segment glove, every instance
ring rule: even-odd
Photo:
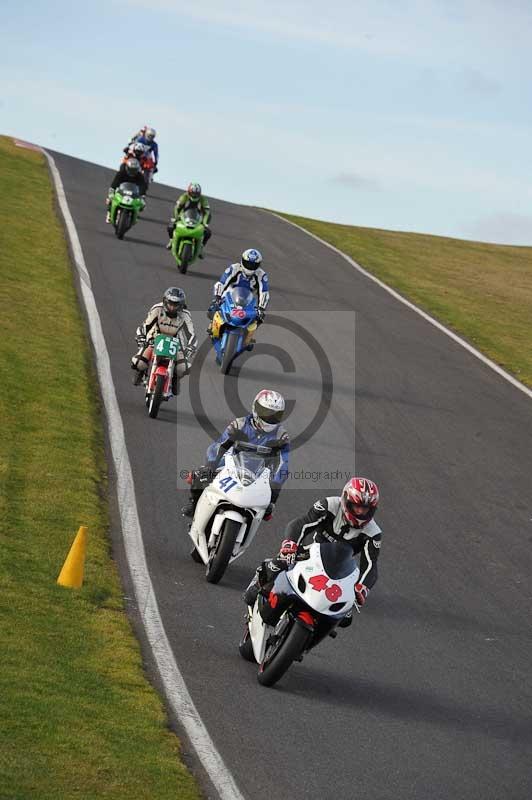
[[[207,315],[209,319],[213,319],[214,315],[219,308],[222,302],[222,297],[215,297],[211,303],[207,311]]]
[[[191,362],[196,351],[196,348],[193,346],[187,346],[184,350],[184,355],[186,360]]]
[[[275,507],[275,503],[271,502],[270,503],[266,509],[265,512],[263,519],[266,521],[272,520],[271,519],[274,513]]]
[[[111,199],[114,195],[115,191],[113,188],[109,188],[108,191],[108,198]]]
[[[288,566],[292,566],[295,562],[298,550],[298,546],[296,542],[289,540],[285,539],[282,543],[279,551],[278,558],[284,561]]]
[[[369,589],[362,583],[355,583],[355,593],[356,601],[359,606],[363,606],[365,604],[369,591]]]
[[[258,324],[262,324],[264,322],[265,314],[265,310],[261,308],[259,308],[257,312],[257,320]]]

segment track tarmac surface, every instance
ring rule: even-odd
[[[213,200],[213,235],[204,259],[180,277],[165,246],[167,222],[178,190],[154,183],[143,218],[120,243],[104,220],[104,200],[112,172],[96,165],[53,152],[77,229],[105,334],[133,472],[147,559],[163,622],[180,669],[209,732],[243,794],[250,799],[261,793],[284,800],[352,798],[361,795],[379,800],[441,800],[461,798],[528,800],[532,795],[532,588],[532,435],[530,399],[319,243],[264,211]],[[294,665],[274,690],[258,686],[255,667],[241,660],[237,649],[244,613],[241,595],[258,561],[276,551],[286,522],[306,509],[316,498],[338,493],[346,473],[356,472],[377,480],[383,498],[377,520],[384,530],[379,582],[353,625]],[[248,407],[255,393],[266,385],[284,392],[291,411],[286,424],[295,442],[291,468],[294,475],[282,493],[274,520],[265,524],[250,550],[231,567],[218,587],[205,583],[202,568],[191,561],[185,522],[175,513],[187,496],[179,473],[202,462],[211,433]],[[250,245],[261,249],[273,288],[270,311],[254,352],[241,359],[239,375],[223,378],[206,343],[180,396],[163,407],[157,420],[148,419],[141,389],[132,386],[130,365],[136,327],[170,284],[184,287],[200,340],[205,340],[206,312],[213,282]]]

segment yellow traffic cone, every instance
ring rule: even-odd
[[[70,588],[81,588],[83,581],[84,567],[86,548],[87,534],[88,528],[81,525],[62,568],[57,581],[59,585]]]

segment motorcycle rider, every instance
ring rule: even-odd
[[[156,131],[153,127],[145,125],[130,139],[129,146],[136,142],[144,145],[146,154],[150,153],[154,164],[154,172],[157,172],[158,160],[158,144],[155,140],[156,136]]]
[[[362,477],[353,477],[345,484],[340,497],[327,497],[316,501],[306,514],[291,521],[288,525],[277,557],[263,561],[245,592],[244,599],[252,607],[260,590],[267,596],[278,573],[292,566],[301,552],[313,542],[344,542],[352,546],[354,553],[359,555],[360,576],[355,586],[356,601],[359,607],[365,604],[370,590],[376,583],[378,575],[377,565],[381,544],[381,530],[373,518],[379,502],[379,489],[373,481]],[[351,624],[352,616],[350,612],[338,623],[343,628]]]
[[[136,184],[139,188],[140,195],[143,200],[147,189],[145,178],[142,172],[140,162],[135,158],[128,158],[125,162],[121,164],[119,169],[115,175],[108,191],[108,196],[106,200],[106,204],[108,208],[106,219],[107,224],[111,222],[111,215],[110,210],[115,190],[123,183],[131,183]]]
[[[182,509],[182,515],[193,518],[198,500],[203,491],[212,482],[216,471],[222,467],[225,455],[237,441],[245,441],[258,445],[274,447],[276,452],[270,457],[271,478],[270,476],[271,501],[266,511],[264,519],[270,519],[284,483],[288,477],[288,468],[290,444],[289,434],[281,424],[285,410],[285,400],[281,394],[271,389],[262,389],[254,398],[251,412],[244,417],[233,420],[226,428],[217,441],[211,444],[207,450],[207,459],[206,464],[190,473],[190,497],[188,502]]]
[[[180,347],[175,365],[172,383],[172,393],[176,396],[179,392],[179,380],[189,373],[192,362],[197,346],[197,341],[191,316],[187,309],[185,292],[177,287],[170,287],[165,291],[161,302],[157,303],[151,307],[143,324],[136,329],[136,340],[139,347],[138,351],[132,358],[131,368],[136,371],[133,381],[134,385],[139,385],[147,370],[152,354],[152,344],[154,339],[158,334],[162,334],[178,338],[180,342]]]
[[[122,164],[126,162],[128,158],[137,158],[140,163],[146,153],[146,146],[135,140],[134,142],[126,146],[123,150],[125,155],[122,161]]]
[[[202,246],[198,257],[203,260],[203,249],[213,234],[208,225],[212,216],[208,199],[202,193],[201,184],[192,182],[188,186],[186,191],[178,197],[174,208],[173,215],[167,227],[169,237],[169,241],[165,248],[171,249],[173,236],[177,220],[182,212],[190,208],[197,209],[202,216],[202,223],[204,227]]]
[[[269,290],[269,276],[262,268],[262,255],[257,249],[251,248],[243,252],[239,263],[233,263],[225,270],[220,279],[214,286],[214,297],[206,315],[212,320],[216,311],[221,307],[224,294],[237,286],[241,286],[251,290],[257,302],[257,323],[261,325],[265,317],[265,311],[270,299]],[[209,326],[207,333],[211,332],[211,326]]]

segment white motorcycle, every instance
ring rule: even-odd
[[[197,503],[193,520],[188,533],[195,546],[191,554],[195,561],[206,564],[206,578],[208,582],[218,583],[230,563],[242,555],[254,539],[267,508],[271,501],[270,470],[266,465],[265,458],[273,453],[272,448],[243,442],[234,445],[232,452],[225,455],[225,464],[213,481],[203,492]]]
[[[304,653],[309,651],[328,635],[335,637],[337,624],[353,609],[358,610],[355,595],[355,585],[359,577],[358,561],[349,545],[341,542],[337,543],[311,543],[305,547],[292,569],[280,572],[276,577],[268,598],[259,593],[253,607],[248,606],[248,616],[243,637],[239,645],[240,654],[244,659],[259,663],[258,682],[266,686],[272,686],[281,678],[295,660],[301,661]]]

